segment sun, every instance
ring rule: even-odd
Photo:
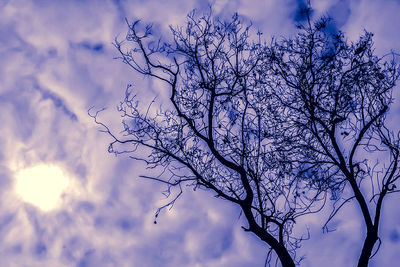
[[[59,166],[55,165],[40,164],[27,168],[21,170],[16,173],[16,180],[15,189],[16,193],[23,201],[31,204],[37,207],[43,211],[50,211],[56,208],[59,204],[62,195],[69,185],[69,179]]]

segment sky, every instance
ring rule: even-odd
[[[126,85],[130,83],[138,84],[148,91],[157,89],[114,57],[119,56],[112,44],[115,37],[123,37],[127,31],[125,20],[151,22],[160,33],[168,35],[168,25],[183,25],[186,14],[193,9],[206,10],[208,4],[213,4],[215,15],[228,18],[236,11],[262,31],[265,38],[295,35],[300,9],[305,5],[304,1],[284,0],[247,1],[243,0],[217,0],[209,2],[200,0],[173,1],[143,0],[124,1],[52,0],[0,0],[0,262],[0,266],[214,266],[263,266],[268,248],[255,237],[240,228],[245,224],[238,208],[227,202],[214,198],[210,192],[185,188],[184,193],[172,209],[161,213],[155,225],[153,221],[156,209],[166,203],[163,185],[139,178],[139,174],[146,174],[145,166],[122,155],[117,157],[106,152],[110,137],[102,133],[87,113],[89,108],[96,110],[106,107],[100,118],[114,129],[121,127],[121,120],[116,107],[123,98]],[[365,29],[374,33],[375,52],[380,56],[391,50],[400,52],[400,1],[356,0],[352,1],[320,0],[312,2],[315,17],[330,14],[336,21],[336,27],[344,32],[350,40],[356,40]],[[338,230],[323,234],[321,226],[328,213],[324,212],[300,221],[298,228],[300,232],[310,231],[310,239],[304,242],[297,254],[306,256],[301,266],[354,266],[361,246],[363,227],[356,207],[348,205],[331,224]],[[400,195],[392,195],[385,203],[381,230],[382,248],[370,263],[374,267],[395,266],[400,260]],[[400,104],[396,98],[391,108],[390,119],[395,126],[399,122]],[[43,170],[58,179],[50,193],[46,189],[52,182],[43,178]],[[19,185],[27,176],[42,179],[39,184]],[[42,202],[33,203],[25,192],[37,191]],[[55,205],[40,205],[49,201]],[[51,195],[50,199],[43,198],[46,194]]]

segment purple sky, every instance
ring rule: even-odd
[[[155,210],[165,202],[162,185],[139,179],[137,175],[146,173],[143,164],[107,153],[108,137],[101,133],[87,113],[88,108],[93,106],[97,109],[108,107],[100,117],[115,129],[120,128],[120,119],[115,107],[122,98],[127,83],[135,83],[150,91],[157,85],[147,82],[119,61],[113,59],[118,53],[111,43],[117,35],[124,36],[127,30],[124,18],[153,22],[155,27],[167,34],[168,25],[178,25],[185,21],[185,15],[194,8],[207,9],[207,1],[196,0],[174,1],[139,0],[129,1],[118,0],[112,1],[44,1],[0,0],[0,253],[0,266],[239,266],[263,266],[267,250],[266,246],[240,228],[244,223],[237,208],[229,203],[213,198],[209,192],[187,190],[171,211],[161,212],[157,226],[153,224]],[[316,17],[328,13],[336,19],[338,27],[352,40],[356,40],[364,29],[374,32],[376,54],[381,55],[391,49],[400,53],[400,1],[357,0],[353,1],[319,0],[312,2]],[[306,256],[302,266],[354,266],[360,249],[363,230],[357,209],[349,204],[331,224],[339,230],[328,234],[322,234],[321,226],[329,211],[299,221],[298,232],[304,234],[309,227],[311,234],[310,240],[304,242],[297,254]],[[262,31],[265,38],[285,36],[295,33],[296,12],[303,1],[284,0],[246,1],[242,0],[215,0],[213,11],[223,17],[237,12],[250,20]],[[50,212],[44,212],[20,200],[14,192],[15,176],[19,169],[40,164],[47,163],[59,166],[66,172],[73,185],[62,195],[62,206]],[[370,263],[376,267],[395,266],[400,263],[400,194],[390,196],[385,202],[381,232],[383,244],[379,253]],[[396,100],[391,109],[391,122],[399,127],[400,104]]]

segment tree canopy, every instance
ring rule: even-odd
[[[399,71],[392,54],[379,57],[374,54],[372,34],[367,32],[355,43],[347,41],[343,33],[329,29],[330,18],[323,18],[313,22],[309,18],[299,29],[295,37],[264,42],[256,31],[236,14],[227,22],[214,17],[211,12],[201,16],[194,11],[187,16],[187,24],[182,27],[171,27],[172,39],[167,43],[152,35],[152,26],[141,27],[139,21],[128,23],[129,31],[124,40],[115,40],[114,46],[119,50],[121,60],[141,75],[163,82],[169,90],[169,105],[156,108],[156,99],[147,107],[142,106],[136,90],[146,90],[128,84],[124,99],[118,108],[123,118],[123,135],[117,135],[93,115],[95,119],[113,139],[109,147],[111,153],[126,153],[134,159],[141,160],[159,173],[155,176],[145,175],[141,176],[182,190],[182,185],[211,190],[218,197],[234,203],[240,207],[248,224],[242,228],[257,236],[269,246],[284,267],[293,266],[300,262],[301,257],[296,257],[296,250],[307,235],[295,236],[292,231],[298,217],[321,211],[328,200],[336,205],[330,217],[336,215],[338,208],[354,199],[361,210],[367,231],[358,266],[367,266],[375,244],[379,239],[379,225],[383,200],[390,193],[397,192],[395,184],[399,177],[399,134],[391,131],[385,120],[393,100],[392,91],[399,76]],[[385,165],[373,164],[377,154],[387,154]],[[157,211],[156,217],[163,208],[173,205],[180,193]],[[348,186],[352,195],[342,194]]]

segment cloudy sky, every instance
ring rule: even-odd
[[[107,108],[100,117],[116,130],[120,125],[120,119],[115,107],[123,97],[126,83],[147,84],[119,60],[112,59],[118,54],[112,43],[116,36],[124,36],[127,30],[124,19],[151,22],[163,33],[167,34],[168,26],[183,24],[187,13],[193,9],[206,10],[208,3],[214,4],[214,13],[224,17],[237,12],[248,19],[263,32],[266,39],[272,36],[287,36],[294,33],[299,8],[305,4],[301,1],[281,0],[248,1],[242,0],[218,0],[210,2],[199,0],[164,0],[100,1],[0,0],[0,260],[0,266],[233,266],[263,266],[267,250],[266,246],[240,228],[244,223],[237,208],[229,203],[216,199],[208,192],[186,190],[173,209],[162,213],[157,224],[153,224],[155,210],[165,203],[162,185],[139,179],[137,175],[146,173],[143,164],[107,153],[108,138],[86,113],[89,108]],[[381,55],[391,49],[400,53],[400,1],[355,0],[351,1],[320,0],[312,2],[316,16],[329,14],[336,19],[337,25],[350,39],[355,40],[366,29],[375,33],[376,54]],[[305,256],[302,266],[354,266],[360,249],[363,230],[357,209],[349,205],[332,224],[338,230],[328,234],[322,234],[321,226],[325,213],[306,219],[299,228],[303,233],[310,229],[311,237],[297,253]],[[381,236],[383,244],[379,253],[371,262],[371,266],[379,267],[392,266],[400,262],[400,196],[393,196],[385,203]],[[22,187],[17,183],[25,176],[35,177],[47,185],[40,172],[41,168],[59,178],[57,184],[63,188],[52,188],[50,193],[41,183]],[[29,191],[39,191],[40,196],[53,195],[38,202],[29,199]],[[391,110],[391,118],[396,123],[396,113],[400,113],[400,103],[395,103]],[[142,90],[153,90],[150,85]]]

